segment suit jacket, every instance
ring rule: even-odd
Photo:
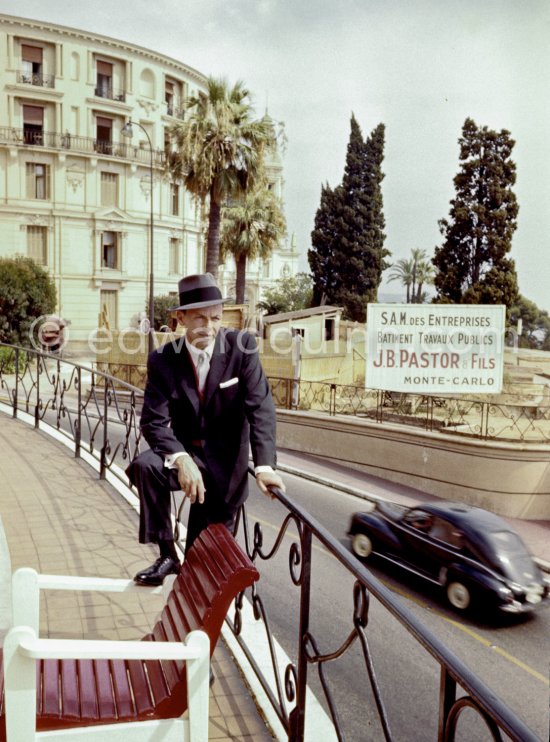
[[[221,328],[216,339],[202,401],[197,390],[194,368],[183,338],[160,347],[148,356],[148,375],[141,418],[141,430],[151,449],[162,457],[181,451],[196,452],[196,441],[202,441],[200,456],[221,495],[229,505],[236,508],[246,499],[249,452],[251,448],[255,466],[268,465],[275,467],[276,457],[275,410],[269,386],[260,363],[255,338],[249,333]]]

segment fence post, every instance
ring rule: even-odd
[[[17,346],[15,349],[15,385],[13,403],[13,418],[17,418],[18,408],[18,392],[19,368],[19,349]]]
[[[40,394],[40,380],[41,362],[41,358],[39,352],[36,355],[37,364],[36,375],[37,373],[36,382],[36,401],[34,413],[34,418],[35,420],[34,425],[35,429],[39,429],[39,416]]]
[[[82,413],[81,409],[82,403],[82,393],[81,386],[82,380],[81,367],[80,364],[77,368],[77,417],[75,427],[75,458],[80,458],[81,446],[81,427]]]
[[[307,685],[307,672],[308,668],[306,646],[309,629],[309,623],[311,588],[312,531],[310,527],[304,524],[301,540],[302,555],[302,572],[300,582],[300,604],[299,637],[296,697],[296,705],[290,715],[289,742],[303,742],[305,730],[306,699]]]
[[[107,379],[105,375],[103,378],[104,382],[104,403],[103,436],[103,442],[100,457],[100,479],[106,479],[106,470],[107,466],[106,463],[108,440],[108,398]]]

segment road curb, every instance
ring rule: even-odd
[[[386,498],[369,493],[365,493],[363,490],[329,479],[329,478],[307,472],[292,466],[277,462],[277,470],[292,474],[316,483],[324,485],[355,496],[366,501],[375,502],[388,502]],[[533,560],[542,571],[546,573],[550,573],[550,562],[539,557],[533,556]]]

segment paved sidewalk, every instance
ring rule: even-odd
[[[128,577],[156,557],[155,549],[137,543],[137,514],[109,484],[98,479],[98,475],[89,465],[71,456],[70,451],[44,433],[0,413],[0,515],[5,533],[5,542],[0,538],[0,587],[5,587],[10,569],[28,566],[45,573],[110,577]],[[143,594],[120,596],[116,594],[71,593],[51,591],[43,595],[40,633],[53,637],[80,638],[138,639],[148,631],[160,610],[162,598],[153,596],[144,588]],[[221,639],[212,659],[216,680],[211,690],[209,740],[237,740],[261,742],[272,738],[224,643]],[[0,631],[7,629],[7,591],[3,590],[0,597]]]
[[[281,449],[277,451],[278,466],[282,471],[286,470],[290,473],[298,473],[307,477],[367,498],[388,500],[412,506],[420,502],[435,501],[439,499],[432,495],[428,495],[416,489],[382,479],[338,464],[317,456]],[[505,517],[521,536],[532,554],[546,570],[550,572],[550,520],[532,521]],[[358,510],[362,509],[358,503]]]

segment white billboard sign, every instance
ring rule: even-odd
[[[366,388],[416,393],[498,393],[502,388],[505,322],[505,305],[373,304],[369,304],[367,310],[367,341]]]

